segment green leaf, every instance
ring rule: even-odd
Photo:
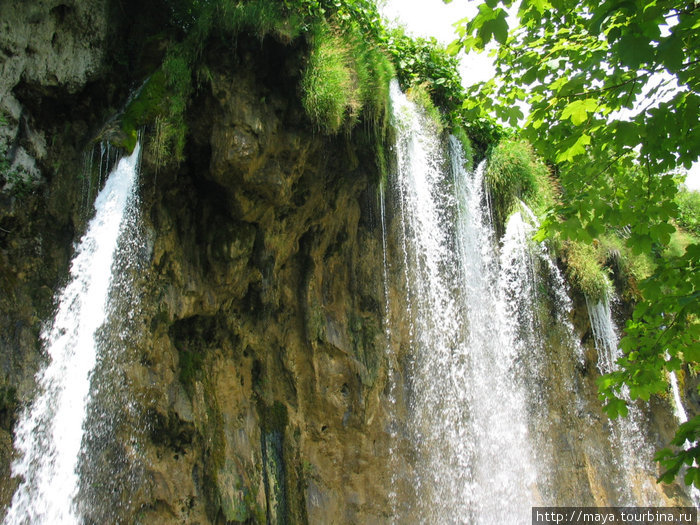
[[[591,141],[591,137],[583,133],[576,141],[573,145],[563,152],[557,156],[557,162],[565,162],[573,160],[576,156],[583,155],[586,151],[585,146],[589,145]]]
[[[578,126],[587,120],[588,114],[594,112],[598,106],[598,101],[595,99],[585,99],[583,100],[576,100],[567,105],[564,109],[561,116],[562,119],[570,118],[573,124]]]
[[[478,32],[481,39],[484,45],[488,44],[493,37],[498,43],[502,44],[506,41],[508,34],[507,12],[500,8],[490,13],[484,9],[484,16]]]

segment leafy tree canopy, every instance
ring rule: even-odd
[[[588,242],[611,229],[622,235],[632,251],[654,255],[657,270],[640,285],[641,296],[620,344],[625,356],[619,361],[619,370],[600,379],[601,397],[610,416],[625,415],[628,408],[620,393],[625,384],[632,398],[645,399],[667,389],[667,374],[682,367],[693,369],[700,360],[700,271],[700,245],[691,243],[681,255],[670,255],[666,251],[679,212],[677,203],[678,177],[672,172],[680,166],[689,168],[700,154],[700,3],[691,1],[651,0],[523,0],[517,13],[519,26],[509,31],[507,12],[514,0],[485,0],[475,17],[459,23],[460,39],[451,46],[452,51],[483,50],[495,40],[496,79],[471,87],[464,109],[475,117],[490,113],[514,126],[525,117],[516,103],[524,100],[530,107],[522,133],[554,167],[563,191],[562,203],[545,219],[542,235],[558,234],[565,238]],[[668,469],[661,479],[670,482],[684,463],[688,467],[685,481],[700,487],[699,455],[700,416],[681,427],[672,443],[677,449],[661,451],[657,459]]]

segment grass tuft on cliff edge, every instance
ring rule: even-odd
[[[486,185],[490,195],[494,219],[498,227],[503,228],[508,217],[520,199],[530,206],[537,216],[554,203],[554,191],[548,168],[535,154],[531,146],[528,142],[515,138],[504,138],[489,152],[487,169],[485,175]]]
[[[377,154],[383,154],[389,115],[389,82],[395,75],[393,64],[382,44],[383,27],[374,2],[367,0],[287,0],[280,2],[257,0],[238,1],[212,0],[208,2],[189,0],[172,0],[171,5],[171,22],[174,29],[169,48],[162,63],[127,107],[121,118],[122,135],[118,145],[133,151],[138,129],[147,126],[155,127],[157,138],[146,146],[153,149],[153,157],[162,161],[180,163],[184,158],[185,137],[187,132],[185,113],[197,86],[193,73],[197,70],[205,47],[213,40],[236,49],[238,38],[272,38],[285,45],[304,37],[310,51],[300,81],[302,104],[313,126],[323,133],[336,134],[342,130],[349,131],[361,121],[375,137]]]

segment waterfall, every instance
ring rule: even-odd
[[[669,380],[671,387],[674,414],[680,424],[687,422],[688,420],[687,414],[683,405],[682,400],[680,394],[677,377],[675,371],[671,371],[669,374]]]
[[[688,418],[686,411],[683,405],[677,378],[675,371],[670,371],[668,374],[672,396],[674,415],[680,424],[687,422]],[[691,485],[686,487],[690,498],[693,502],[694,506],[700,507],[700,490],[693,485]],[[683,444],[685,451],[696,444],[687,441]]]
[[[57,308],[52,325],[42,333],[43,346],[49,358],[48,364],[37,375],[38,392],[34,401],[21,415],[15,431],[15,446],[21,456],[12,466],[13,475],[21,479],[5,519],[5,524],[68,524],[81,522],[74,501],[79,488],[78,463],[85,432],[84,425],[91,397],[90,386],[91,376],[98,358],[98,333],[108,316],[108,300],[119,239],[124,223],[134,206],[139,154],[138,144],[132,155],[119,161],[95,201],[95,215],[80,241],[70,267],[70,281],[56,297]]]
[[[534,443],[528,427],[527,384],[522,367],[523,352],[532,346],[529,341],[531,318],[524,324],[521,314],[528,318],[532,312],[531,303],[534,280],[532,261],[525,229],[519,214],[513,216],[507,225],[501,248],[500,258],[496,256],[489,210],[483,203],[483,164],[472,177],[462,181],[467,175],[462,169],[457,174],[458,190],[465,183],[457,228],[461,268],[463,273],[462,290],[466,314],[466,352],[470,360],[467,397],[470,408],[470,434],[473,452],[470,506],[474,523],[527,523],[530,519],[530,507],[537,502],[537,470],[533,461]]]
[[[392,85],[393,110],[398,130],[397,147],[397,169],[393,190],[399,206],[400,231],[407,295],[403,309],[410,323],[410,346],[407,375],[411,382],[409,405],[409,429],[413,442],[418,444],[422,458],[417,466],[416,499],[404,519],[438,522],[466,515],[470,498],[463,492],[468,485],[466,477],[469,471],[469,442],[466,432],[466,400],[463,396],[466,377],[466,356],[459,340],[461,316],[452,288],[457,281],[456,264],[450,238],[450,209],[453,203],[443,169],[445,160],[440,139],[431,124],[401,92],[396,81]]]
[[[657,505],[665,502],[653,481],[653,448],[645,438],[647,422],[638,407],[630,403],[630,416],[600,426],[611,446],[604,450],[587,431],[598,423],[588,406],[585,383],[572,372],[586,370],[586,359],[572,322],[573,307],[564,278],[544,243],[535,243],[532,236],[539,226],[533,213],[522,201],[507,221],[502,239],[497,239],[485,185],[485,163],[472,171],[467,170],[459,142],[452,137],[446,147],[428,118],[392,84],[392,112],[397,131],[396,166],[385,193],[393,214],[387,220],[384,209],[385,189],[381,191],[383,250],[396,246],[390,273],[385,254],[384,278],[394,277],[403,302],[387,301],[385,315],[402,313],[409,344],[399,350],[400,369],[390,371],[390,382],[402,375],[407,417],[404,433],[412,448],[412,468],[400,472],[413,476],[411,489],[392,487],[392,510],[399,522],[470,523],[529,523],[533,505],[577,505],[584,501],[601,502],[601,483],[582,472],[569,490],[561,490],[561,480],[571,479],[571,467],[559,463],[574,452],[603,469],[612,461],[605,483],[613,505]],[[601,373],[614,371],[619,354],[618,338],[608,303],[587,303]],[[560,377],[561,367],[572,371],[571,377]],[[396,406],[395,390],[391,390],[390,406]],[[560,426],[580,421],[580,429]]]
[[[503,239],[497,239],[484,186],[484,162],[473,172],[466,170],[460,144],[452,137],[446,149],[429,120],[392,84],[392,110],[397,131],[396,168],[390,187],[396,213],[399,259],[403,264],[404,303],[400,307],[409,323],[410,347],[404,356],[409,419],[407,432],[416,450],[414,493],[403,509],[399,521],[442,523],[530,523],[532,505],[551,503],[548,475],[551,445],[545,436],[533,431],[535,421],[546,420],[543,336],[536,306],[546,288],[557,320],[564,328],[564,342],[579,361],[582,355],[569,318],[572,306],[563,279],[545,247],[530,240],[536,227],[531,213],[526,207],[510,216]]]
[[[653,472],[647,472],[653,465],[653,447],[646,441],[644,428],[646,424],[643,414],[637,405],[630,400],[628,388],[623,388],[622,397],[628,402],[629,412],[626,417],[619,417],[611,422],[611,441],[615,452],[616,466],[627,481],[621,484],[618,505],[653,505],[663,503],[658,496],[650,479],[654,479]],[[618,346],[618,335],[612,316],[609,299],[595,302],[586,297],[587,310],[598,356],[598,368],[601,374],[610,373],[617,369],[617,361],[622,354]]]

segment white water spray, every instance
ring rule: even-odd
[[[670,371],[668,374],[671,389],[673,404],[674,415],[679,423],[682,424],[688,422],[688,417],[682,401],[677,376],[675,371]],[[692,484],[687,488],[689,497],[690,497],[696,507],[700,508],[700,490]],[[687,450],[692,446],[697,444],[686,441],[684,444],[684,449]]]
[[[468,330],[466,345],[470,361],[469,377],[464,386],[467,390],[471,411],[470,432],[473,450],[473,471],[470,490],[472,515],[470,522],[488,525],[498,523],[529,523],[530,507],[539,501],[537,493],[537,470],[533,461],[535,447],[528,426],[527,378],[522,373],[522,361],[524,354],[536,359],[537,351],[530,341],[532,319],[523,324],[522,314],[530,317],[534,275],[527,234],[519,214],[508,222],[499,258],[495,259],[495,247],[492,243],[493,231],[489,220],[490,212],[483,204],[483,165],[473,177],[466,180],[466,206],[461,206],[459,211],[471,210],[458,223],[457,232],[460,248],[461,266],[464,273],[463,290]]]
[[[530,523],[530,507],[541,500],[538,493],[538,471],[533,462],[533,443],[528,426],[529,398],[527,380],[520,371],[522,361],[530,359],[539,349],[532,346],[535,332],[530,322],[525,328],[526,338],[518,327],[525,303],[531,308],[536,283],[533,262],[539,255],[530,248],[531,230],[518,214],[509,224],[499,259],[484,186],[484,165],[473,173],[466,172],[460,145],[452,138],[448,155],[428,119],[392,85],[392,100],[397,131],[397,170],[394,189],[402,223],[400,231],[407,292],[407,311],[412,336],[409,354],[409,431],[417,451],[415,498],[399,519],[436,523]]]
[[[445,160],[440,139],[431,124],[401,92],[396,81],[392,85],[392,102],[395,122],[398,128],[397,147],[397,170],[393,189],[399,204],[404,268],[408,295],[403,309],[410,320],[411,345],[408,375],[411,379],[411,391],[408,410],[410,414],[409,430],[423,457],[417,465],[416,501],[412,501],[402,519],[438,522],[465,514],[469,502],[463,493],[467,483],[469,461],[466,440],[466,404],[457,401],[462,396],[465,356],[459,343],[460,315],[452,290],[456,275],[454,252],[450,249],[449,212],[450,199],[443,169]],[[454,448],[460,442],[465,443],[462,448]]]
[[[657,505],[663,503],[656,492],[652,480],[655,474],[649,471],[653,463],[653,449],[646,439],[644,415],[630,399],[628,389],[624,388],[621,395],[628,402],[629,412],[626,417],[619,417],[611,422],[611,442],[616,452],[616,465],[628,482],[621,486],[617,504],[622,505]],[[619,339],[608,300],[593,302],[586,297],[587,309],[598,357],[597,366],[601,374],[613,372],[618,368],[617,361],[622,354],[618,344]]]
[[[22,479],[4,521],[6,525],[29,524],[72,524],[81,522],[73,503],[79,484],[77,469],[90,393],[90,376],[97,359],[96,333],[105,321],[113,264],[122,225],[134,198],[139,150],[138,144],[132,155],[120,161],[95,201],[96,212],[80,242],[70,267],[70,282],[57,297],[57,309],[52,326],[41,335],[49,360],[48,366],[37,374],[38,392],[36,399],[21,416],[15,431],[15,446],[22,456],[12,465],[13,475]]]

